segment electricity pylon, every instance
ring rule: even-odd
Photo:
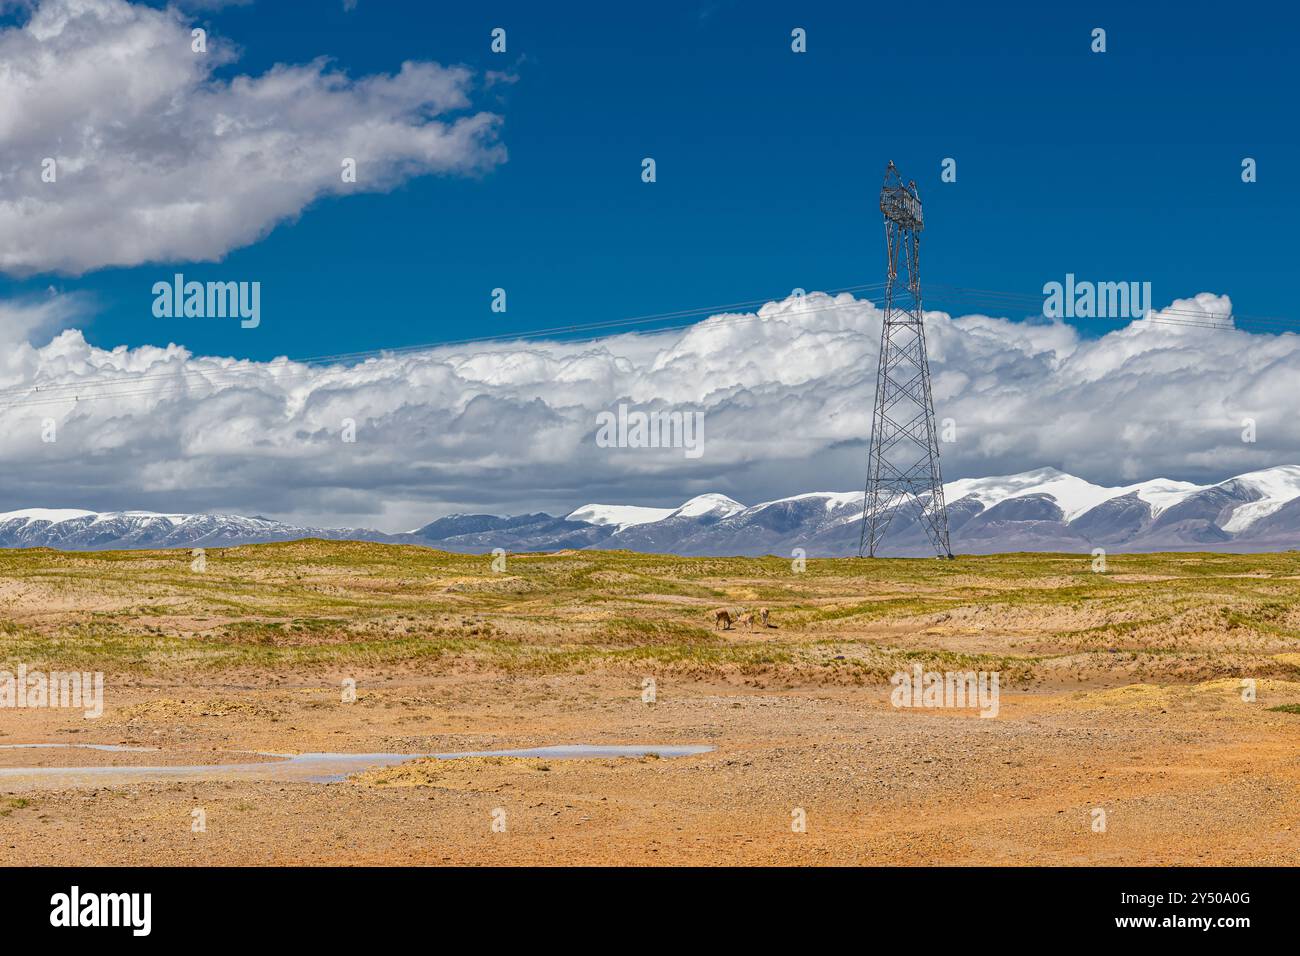
[[[892,160],[888,166],[880,197],[887,241],[888,268],[877,382],[859,553],[874,556],[896,513],[904,507],[914,509],[938,556],[951,558],[923,319],[919,272],[919,239],[924,227],[922,207],[914,180],[904,185]],[[900,257],[906,273],[906,287],[897,285]]]

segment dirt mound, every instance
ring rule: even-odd
[[[541,758],[499,757],[466,757],[453,759],[420,758],[398,765],[368,770],[348,778],[348,782],[365,787],[434,787],[449,789],[476,791],[490,791],[499,789],[510,781],[521,777],[552,772],[555,763]]]
[[[1164,709],[1174,706],[1190,706],[1198,702],[1202,704],[1215,701],[1254,706],[1256,702],[1248,702],[1242,697],[1245,686],[1240,678],[1222,678],[1189,685],[1139,683],[1111,689],[1076,694],[1075,699],[1082,708],[1105,707],[1119,707],[1143,710]],[[1290,699],[1300,693],[1300,685],[1295,682],[1259,678],[1253,683],[1257,701],[1275,698]]]

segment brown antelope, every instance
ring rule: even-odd
[[[730,613],[725,609],[719,609],[714,612],[715,625],[715,629],[720,626],[724,629],[731,629],[732,623],[732,619]]]
[[[769,620],[769,609],[765,607],[758,611],[761,623],[764,628],[770,627]]]
[[[736,625],[743,625],[747,626],[748,630],[752,631],[754,624],[754,616],[753,612],[745,612],[736,619]]]

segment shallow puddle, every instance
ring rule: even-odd
[[[115,745],[80,743],[25,743],[21,744],[6,744],[0,745],[0,750],[9,749],[86,749],[110,752],[156,752],[158,748],[123,745]]]
[[[264,752],[231,752],[273,760],[195,765],[151,766],[114,765],[0,768],[0,791],[109,786],[121,784],[211,780],[249,780],[273,782],[334,783],[367,768],[392,765],[419,758],[454,759],[468,757],[539,757],[553,760],[653,756],[672,758],[714,751],[711,745],[594,745],[578,744],[507,750],[404,754],[392,753],[324,753],[280,754]],[[108,745],[59,743],[1,744],[0,749],[80,748],[105,751],[151,751],[155,748]]]

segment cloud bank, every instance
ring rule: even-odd
[[[347,366],[311,367],[283,359],[265,363],[192,355],[181,347],[100,350],[70,328],[39,347],[20,342],[0,351],[0,510],[29,506],[260,513],[311,524],[360,524],[401,531],[451,511],[565,510],[589,501],[671,506],[704,491],[719,491],[748,504],[805,490],[854,490],[863,483],[882,312],[869,301],[815,294],[766,305],[754,314],[714,316],[685,330],[572,343],[498,343],[386,356]],[[1292,397],[1300,363],[1300,336],[1210,330],[1180,324],[1191,310],[1218,317],[1232,310],[1228,297],[1205,294],[1173,303],[1177,319],[1157,313],[1098,339],[1085,339],[1070,325],[926,313],[937,415],[955,420],[957,441],[940,446],[946,478],[1012,473],[1047,464],[1109,486],[1157,476],[1203,481],[1300,459],[1300,424]],[[597,416],[622,404],[645,410],[704,412],[705,444],[698,460],[677,449],[599,447]],[[1,315],[13,336],[67,315],[70,307],[56,298]],[[1256,442],[1242,442],[1243,419],[1256,420]],[[348,420],[355,422],[355,442],[344,441]],[[43,442],[52,421],[58,438]]]
[[[405,62],[396,74],[351,78],[319,60],[303,65],[279,65],[263,75],[218,78],[214,72],[235,62],[237,53],[221,36],[207,36],[207,52],[193,51],[192,24],[175,8],[158,9],[116,0],[43,0],[23,24],[0,31],[0,268],[13,275],[52,272],[76,275],[98,268],[164,261],[210,261],[257,240],[320,197],[385,189],[417,174],[477,174],[505,160],[497,139],[501,118],[491,112],[471,112],[472,74],[467,69],[428,62]],[[356,160],[356,182],[343,181],[343,159]]]

